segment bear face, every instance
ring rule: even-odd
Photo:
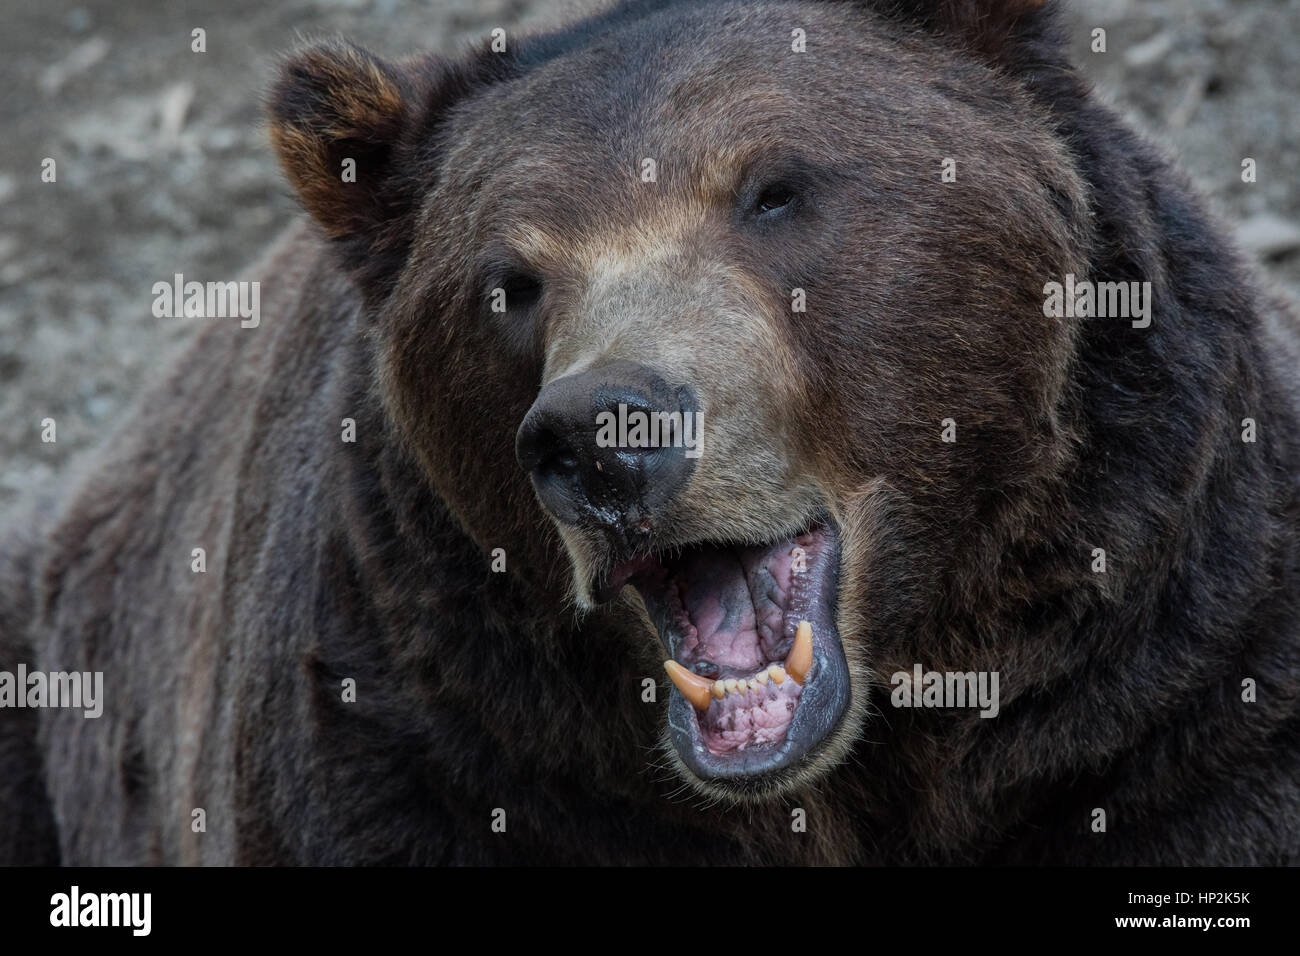
[[[668,738],[686,777],[726,796],[769,794],[835,765],[859,732],[876,629],[909,626],[936,606],[924,583],[951,578],[1066,462],[1067,427],[1059,420],[1073,331],[1042,316],[1043,278],[1083,271],[1085,190],[1066,153],[1017,87],[977,58],[960,56],[881,16],[819,4],[717,5],[670,9],[606,26],[580,49],[550,50],[545,37],[509,56],[485,50],[461,64],[384,64],[351,47],[313,48],[291,61],[272,102],[273,135],[290,178],[327,233],[345,248],[374,316],[384,402],[436,489],[482,546],[508,539],[536,580],[568,580],[568,597],[584,610],[612,600],[632,601],[675,674]],[[620,406],[694,423],[697,447],[600,448],[598,423]],[[959,168],[960,190],[940,183],[941,163],[954,152],[982,157]],[[360,188],[340,185],[333,171],[341,155],[359,156]],[[789,42],[796,27],[838,55],[807,57]],[[501,460],[516,452],[525,469],[501,488]],[[940,440],[947,419],[967,431],[956,445]],[[563,548],[538,524],[547,515]]]

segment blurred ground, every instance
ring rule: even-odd
[[[166,349],[193,325],[152,318],[150,286],[179,272],[202,281],[235,279],[296,212],[270,156],[258,104],[277,54],[304,37],[341,33],[382,54],[397,56],[423,48],[452,52],[497,26],[536,26],[567,18],[594,4],[579,0],[299,0],[105,0],[98,2],[0,0],[0,376],[0,507],[49,478],[64,459],[98,441]],[[1300,299],[1300,122],[1300,4],[1289,0],[1072,0],[1073,55],[1108,100],[1174,153],[1274,279]],[[58,420],[58,443],[41,443],[39,422],[47,416]],[[1107,30],[1107,53],[1091,53],[1089,33],[1095,26]],[[1258,161],[1258,183],[1241,183],[1242,157]],[[57,184],[40,182],[41,160],[57,158]],[[207,53],[191,53],[191,29],[206,29]]]

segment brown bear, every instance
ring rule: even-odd
[[[289,57],[269,99],[272,143],[308,215],[258,267],[262,318],[255,328],[212,320],[115,438],[0,538],[0,672],[103,674],[102,716],[63,706],[0,710],[0,853],[19,863],[1266,863],[1295,857],[1300,834],[1300,337],[1164,158],[1097,102],[1064,55],[1051,5],[1029,0],[700,3],[634,0],[555,32],[491,43],[451,63],[427,56],[389,63],[344,43],[317,44]]]

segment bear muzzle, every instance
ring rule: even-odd
[[[555,380],[542,389],[516,434],[516,457],[529,475],[543,508],[559,522],[604,536],[615,553],[630,554],[650,534],[690,479],[703,444],[703,419],[690,386],[671,384],[649,367],[622,359]]]

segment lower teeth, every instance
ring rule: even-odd
[[[751,688],[756,692],[770,680],[777,685],[783,684],[788,674],[799,686],[804,684],[812,667],[812,632],[810,623],[802,620],[784,665],[774,663],[750,677],[738,680],[733,678],[710,681],[696,671],[688,670],[673,660],[665,661],[665,667],[678,690],[700,711],[707,711],[713,699],[722,699],[731,694],[745,695]],[[699,661],[695,666],[707,665],[716,672],[716,665],[710,661]]]

